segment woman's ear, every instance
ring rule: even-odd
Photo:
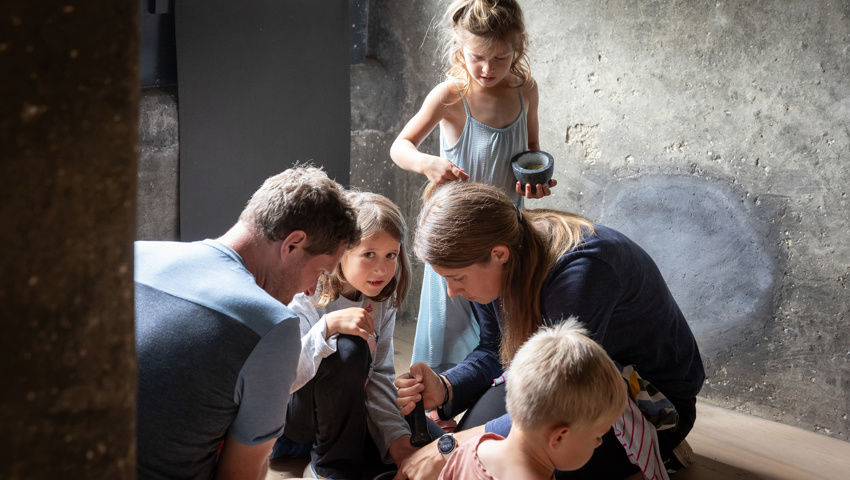
[[[509,259],[510,255],[510,251],[507,246],[503,245],[497,245],[492,248],[491,253],[491,261],[501,264],[505,264]]]

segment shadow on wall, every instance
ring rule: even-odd
[[[644,248],[657,263],[697,339],[704,358],[738,343],[763,326],[771,314],[771,301],[781,273],[781,254],[778,242],[772,239],[769,211],[761,200],[747,197],[728,183],[707,181],[696,177],[657,175],[617,181],[607,188],[599,222],[620,230]]]

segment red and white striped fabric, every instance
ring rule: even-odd
[[[630,461],[641,469],[646,480],[670,480],[660,455],[657,436],[655,427],[645,418],[634,401],[630,397],[624,412],[613,426],[616,435],[629,457]]]

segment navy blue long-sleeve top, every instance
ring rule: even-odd
[[[541,309],[545,323],[552,325],[574,316],[586,327],[593,339],[602,345],[611,358],[622,365],[634,365],[635,370],[668,397],[686,399],[696,397],[706,376],[694,336],[653,260],[643,249],[620,232],[595,224],[595,234],[585,234],[584,241],[557,261],[545,279],[541,294]],[[480,324],[480,344],[462,363],[444,373],[453,385],[453,400],[444,407],[444,413],[451,417],[470,407],[502,372],[499,354],[500,336],[499,315],[500,307],[498,301],[485,305],[473,302],[474,313]],[[487,430],[506,436],[510,428],[510,419],[506,416],[487,423]]]

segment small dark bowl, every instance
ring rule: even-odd
[[[553,175],[554,169],[554,159],[549,153],[542,151],[525,151],[514,156],[511,161],[511,165],[516,178],[522,185],[524,191],[526,184],[531,184],[531,193],[536,194],[536,184],[547,185]]]

